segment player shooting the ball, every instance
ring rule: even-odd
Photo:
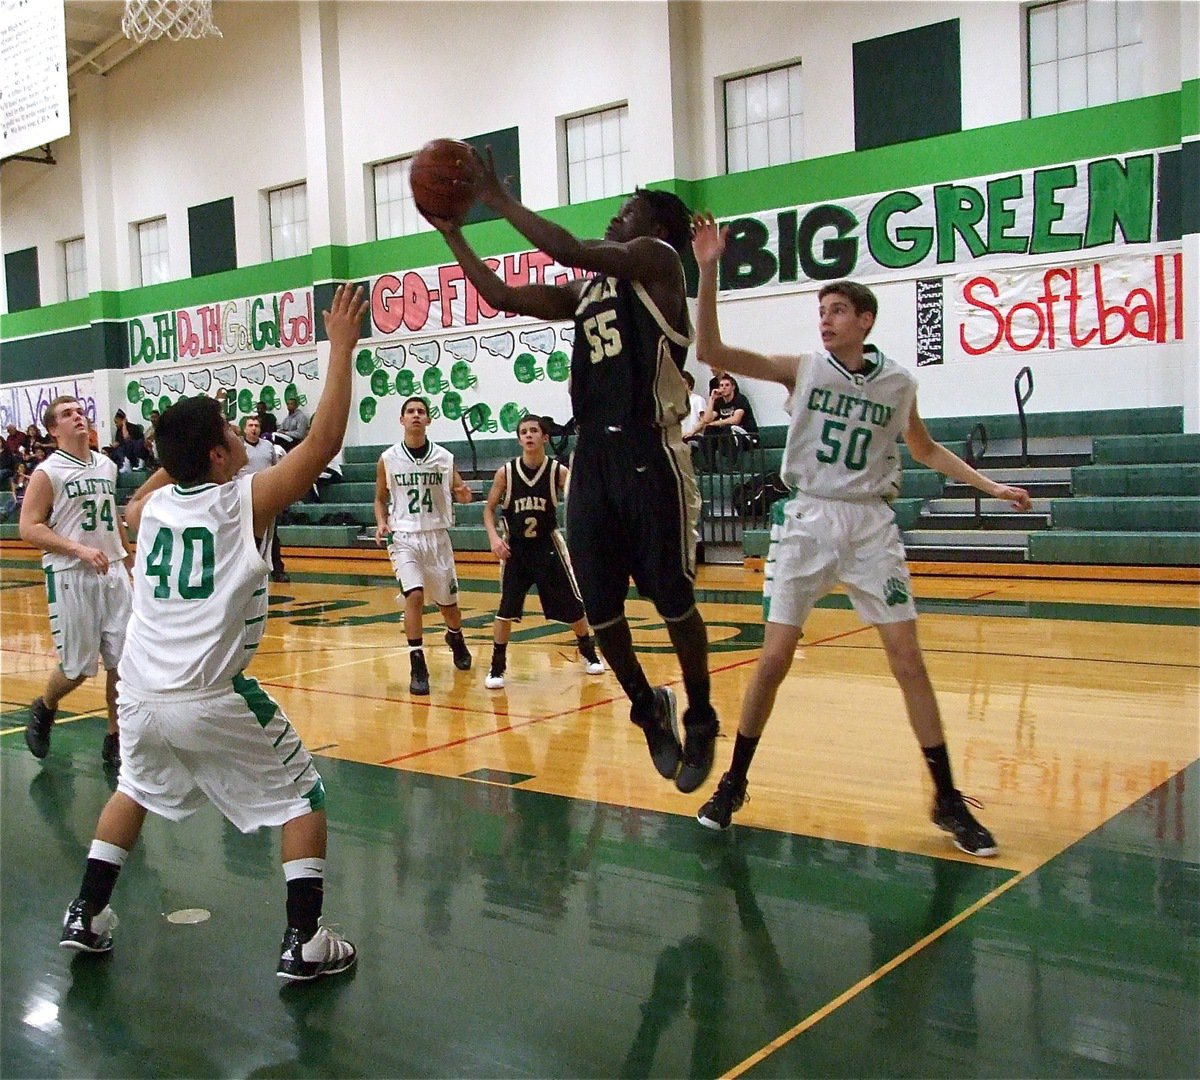
[[[478,199],[559,264],[589,271],[591,277],[563,285],[508,285],[483,262],[466,241],[460,227],[469,205],[452,218],[423,213],[440,231],[481,298],[498,310],[554,321],[575,320],[570,392],[578,433],[567,513],[567,540],[588,617],[603,655],[631,702],[630,720],[643,731],[656,769],[687,793],[701,785],[711,769],[719,721],[710,701],[707,631],[694,597],[696,531],[701,500],[679,424],[689,415],[688,390],[681,373],[691,337],[681,256],[690,239],[690,211],[674,193],[638,189],[627,199],[600,240],[582,240],[514,200],[496,173],[490,149],[485,157],[475,152],[462,169],[474,173]],[[688,703],[683,722],[687,741],[680,742],[675,695],[668,686],[652,687],[636,655],[624,608],[630,577],[663,617],[681,666]]]

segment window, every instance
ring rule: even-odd
[[[623,194],[631,189],[628,105],[621,105],[564,120],[564,127],[567,170],[567,202],[574,203]]]
[[[309,253],[306,184],[301,183],[273,190],[268,193],[268,205],[270,236],[270,256],[274,260],[291,258]]]
[[[413,157],[409,156],[377,164],[372,167],[376,224],[376,238],[380,239],[411,234],[432,228],[418,212],[412,196],[409,178]]]
[[[726,170],[731,173],[800,160],[803,156],[803,117],[801,91],[801,65],[796,63],[770,70],[724,80],[724,96],[726,139]]]
[[[1135,0],[1059,0],[1027,9],[1029,72],[1029,116],[1037,117],[1134,98],[1142,95],[1142,6]]]
[[[146,286],[160,283],[169,280],[169,268],[167,222],[165,216],[137,224],[137,240],[141,279],[139,284]]]
[[[61,245],[62,250],[65,288],[64,296],[67,301],[85,298],[88,294],[86,264],[86,254],[84,238],[80,237],[74,239],[63,241]]]

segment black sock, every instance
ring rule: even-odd
[[[736,736],[730,772],[740,779],[745,780],[761,737],[751,737],[743,735],[739,732]]]
[[[710,680],[708,664],[708,642],[706,626],[698,610],[694,610],[682,620],[667,622],[668,631],[680,664],[689,708],[705,714],[711,710],[710,695]]]
[[[415,657],[419,655],[423,661],[423,638],[414,639],[408,638],[408,644],[410,652],[410,656]]]
[[[598,661],[596,653],[594,640],[591,634],[577,635],[577,646],[581,655],[589,663],[594,663]]]
[[[506,667],[506,661],[507,643],[501,643],[493,642],[493,655],[491,665],[491,670],[495,673],[501,673],[505,671]]]
[[[453,629],[447,628],[447,635],[461,639],[462,639],[463,635],[461,627],[457,629]]]
[[[922,752],[935,784],[938,799],[947,799],[956,794],[946,747],[944,743],[933,747],[923,747]]]
[[[306,941],[316,933],[323,905],[323,877],[301,877],[287,881],[287,917],[288,925],[300,930]]]
[[[618,621],[595,631],[595,637],[606,660],[632,704],[633,713],[639,717],[648,718],[653,708],[653,689],[650,685],[633,649],[631,633],[627,621],[622,616]]]
[[[96,915],[108,905],[119,874],[121,869],[119,865],[104,860],[88,857],[80,890],[79,898],[86,904],[89,915]]]

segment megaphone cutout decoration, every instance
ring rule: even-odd
[[[188,374],[188,380],[193,387],[204,393],[208,391],[212,383],[212,377],[211,372],[207,369]]]
[[[407,362],[405,346],[401,345],[386,347],[377,347],[375,351],[375,357],[384,366],[393,370],[403,369]]]
[[[309,380],[316,380],[318,377],[318,359],[315,357],[310,360],[303,362],[298,365],[298,373]]]
[[[457,360],[473,363],[477,354],[477,343],[474,337],[468,337],[454,339],[445,341],[445,348],[448,353]]]
[[[236,384],[237,376],[237,371],[234,365],[230,364],[213,370],[213,376],[219,384],[225,387],[231,387]]]
[[[178,372],[162,375],[163,385],[176,394],[183,393],[185,386],[185,378],[183,373]]]
[[[511,357],[515,349],[515,337],[510,331],[491,335],[487,335],[480,338],[480,346],[492,355],[507,358]]]
[[[422,363],[431,366],[436,365],[440,358],[440,347],[436,341],[430,341],[410,346],[410,353]]]
[[[272,365],[268,368],[268,373],[274,381],[281,383],[290,383],[294,381],[295,375],[295,368],[292,360],[289,359]]]
[[[144,393],[153,396],[157,396],[161,391],[161,380],[159,376],[151,376],[140,379],[140,384]]]
[[[261,362],[242,369],[243,379],[256,385],[262,385],[266,380],[266,368],[264,363]]]
[[[548,353],[555,347],[555,334],[553,328],[545,327],[535,331],[526,331],[519,334],[519,338],[522,344],[537,352]]]

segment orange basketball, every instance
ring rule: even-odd
[[[414,199],[419,210],[429,215],[454,221],[461,221],[474,203],[479,181],[479,174],[473,150],[467,143],[450,139],[436,139],[425,144],[413,159],[410,174],[410,183]]]

